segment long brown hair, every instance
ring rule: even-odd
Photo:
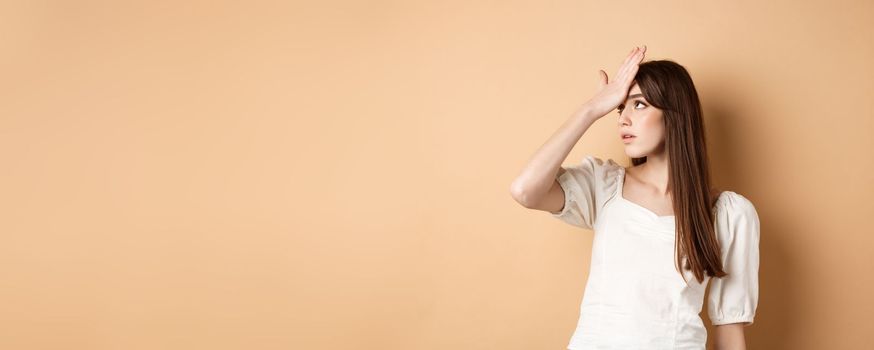
[[[722,277],[727,275],[722,266],[720,249],[714,226],[714,214],[712,210],[718,197],[712,190],[702,110],[698,95],[690,75],[682,65],[669,60],[656,60],[641,63],[634,79],[639,86],[644,97],[650,104],[662,110],[665,129],[665,145],[669,166],[669,181],[675,216],[676,230],[675,251],[677,272],[686,257],[684,269],[692,271],[699,283],[703,281],[705,271],[709,276]],[[635,166],[646,162],[646,157],[631,158]]]

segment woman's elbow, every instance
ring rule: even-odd
[[[745,336],[744,331],[744,323],[733,323],[731,324],[719,325],[715,326],[714,337],[713,336],[714,344],[714,350],[746,350]]]

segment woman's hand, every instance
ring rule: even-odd
[[[646,50],[645,44],[642,48],[636,47],[631,51],[619,69],[613,81],[609,82],[605,71],[599,69],[600,78],[598,91],[585,105],[599,118],[608,114],[615,109],[621,104],[625,102],[633,80],[638,70],[638,64],[643,60]]]

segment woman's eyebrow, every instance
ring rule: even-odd
[[[633,98],[637,97],[641,97],[644,95],[640,94],[632,94],[634,95],[629,95],[626,101],[627,101]]]
[[[626,102],[634,98],[639,97],[643,97],[643,95],[641,94],[633,94],[627,97]],[[624,107],[625,104],[623,103],[616,108],[620,108]]]

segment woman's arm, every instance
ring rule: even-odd
[[[559,211],[564,205],[563,192],[553,190],[556,180],[556,176],[560,167],[574,146],[586,131],[600,116],[594,114],[592,109],[585,103],[537,150],[511,185],[510,189],[512,197],[526,208],[545,210],[553,212]]]
[[[624,102],[631,87],[633,79],[644,56],[646,50],[646,46],[632,50],[626,58],[613,81],[608,82],[607,73],[599,69],[600,85],[597,94],[585,103],[537,150],[511,185],[510,190],[512,197],[525,207],[555,212],[561,210],[564,204],[563,192],[554,188],[557,183],[556,176],[562,164],[574,146],[590,126],[598,119],[604,116]]]
[[[745,336],[744,331],[744,323],[734,323],[715,326],[713,341],[714,346],[714,350],[746,350]]]

